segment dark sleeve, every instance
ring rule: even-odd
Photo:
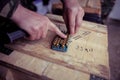
[[[61,0],[61,1],[63,5],[63,8],[65,4],[64,0]]]
[[[1,16],[5,17],[10,18],[16,9],[20,1],[21,0],[0,0],[0,16]]]
[[[61,0],[62,4],[64,1],[65,0]]]

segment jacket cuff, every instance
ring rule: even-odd
[[[6,4],[5,2],[3,6],[0,7],[2,7],[0,11],[0,15],[4,17],[10,18],[13,14],[14,12],[17,8],[20,2],[20,0],[6,0]],[[1,1],[4,1],[0,3],[2,3],[5,1],[3,0]]]
[[[64,3],[64,0],[61,0],[62,3]]]

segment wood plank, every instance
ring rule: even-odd
[[[109,79],[109,63],[108,58],[107,45],[107,34],[106,27],[103,25],[92,23],[84,21],[78,33],[71,37],[70,38],[69,43],[69,47],[67,52],[65,53],[54,51],[50,49],[51,45],[51,41],[52,41],[55,34],[51,32],[49,32],[46,39],[39,40],[33,41],[29,41],[22,39],[23,40],[19,40],[14,43],[8,46],[18,51],[22,54],[23,53],[27,55],[30,55],[36,57],[40,59],[42,59],[48,62],[50,62],[64,66],[71,69],[80,71],[84,72],[88,74],[93,74]],[[63,27],[62,25],[61,27]],[[6,62],[6,59],[5,60]],[[27,65],[26,66],[27,68]]]
[[[63,66],[52,63],[49,62],[49,65],[47,61],[43,61],[40,59],[36,59],[38,60],[34,62],[33,59],[33,57],[25,54],[22,54],[16,51],[15,51],[9,56],[7,56],[2,54],[2,58],[1,56],[2,59],[0,59],[0,64],[5,66],[9,68],[7,69],[9,69],[5,78],[7,79],[5,80],[11,80],[9,79],[14,80],[78,80],[80,79],[89,80],[90,76],[90,75],[85,73],[74,70],[64,67]],[[63,73],[69,73],[65,75],[63,74]],[[31,69],[28,67],[29,66],[31,66]],[[16,64],[16,63],[20,63],[21,64]],[[45,65],[48,64],[47,66],[47,68]],[[32,66],[36,66],[37,67],[32,67]],[[64,75],[63,77],[60,76]],[[25,63],[28,62],[28,64]],[[22,58],[25,57],[27,58]],[[40,74],[39,72],[40,69]],[[17,57],[16,55],[17,53]],[[3,63],[4,61],[4,65]],[[44,63],[46,62],[46,64]],[[27,64],[28,66],[26,66]],[[20,56],[21,55],[23,56]],[[39,62],[41,63],[38,63]],[[23,65],[25,66],[22,66]],[[41,67],[42,66],[44,67]]]
[[[101,7],[101,2],[100,1],[102,0],[88,0],[88,2],[87,6],[91,8],[99,9],[100,11]]]
[[[49,66],[44,73],[44,75],[48,76],[48,77],[53,79],[54,80],[89,80],[90,79],[90,75],[89,74],[85,74],[85,73],[70,69],[59,65],[54,64],[50,64]]]
[[[88,2],[88,0],[78,0],[80,4],[82,7],[86,7]]]
[[[86,13],[97,14],[100,16],[101,16],[101,4],[100,0],[78,0],[80,4],[80,5],[84,10]],[[57,9],[62,10],[63,8],[62,3],[60,2],[56,3],[55,2],[52,6],[53,10]]]
[[[83,7],[83,8],[86,13],[97,14],[98,14],[100,18],[101,15],[101,11],[102,10],[93,8],[87,7]]]
[[[9,56],[8,56],[0,53],[0,65],[7,67],[10,69],[16,70],[26,74],[30,75],[34,77],[40,77],[40,74],[41,76],[44,70],[45,70],[49,63],[49,62],[44,61],[42,60],[29,55],[27,55],[17,51],[12,52]]]
[[[8,73],[9,75],[7,75],[7,80],[43,80],[41,78],[37,78],[29,75],[16,70],[12,70],[12,69],[9,71],[9,73]],[[10,75],[10,74],[12,74]],[[12,75],[12,77],[11,76]]]
[[[86,13],[97,14],[100,16],[101,16],[101,1],[99,0],[79,0],[80,4],[83,8]]]

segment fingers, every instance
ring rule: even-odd
[[[61,37],[64,38],[68,37],[63,33],[56,27],[54,28],[55,32]]]
[[[75,28],[75,33],[78,32],[79,29],[81,25],[83,18],[84,12],[79,11],[76,17],[75,23],[76,21]]]
[[[38,30],[38,31],[35,38],[35,39],[39,40],[38,39],[42,38],[42,31]]]
[[[64,20],[65,20],[67,26],[69,27],[68,30],[70,33],[70,34],[74,34],[78,31],[83,19],[84,14],[84,10],[78,5],[74,5],[73,7],[69,7],[65,9],[64,14],[66,14],[66,16],[64,16]],[[67,18],[67,19],[66,20],[66,18]]]
[[[36,36],[37,32],[32,33],[34,32],[28,32],[30,36],[26,38],[30,40],[35,40],[37,36],[37,34]],[[34,34],[34,35],[33,36],[33,34]]]
[[[80,27],[82,22],[82,18],[80,14],[80,12],[79,12],[76,17],[76,21],[74,22],[76,22],[75,27],[75,33],[78,31]]]
[[[51,21],[51,27],[48,29],[54,32],[58,35],[63,38],[64,38],[68,37],[58,29],[60,28],[56,27]]]
[[[27,38],[27,39],[32,40],[37,40],[43,38],[45,38],[48,30],[47,31],[47,26],[46,29],[42,28],[39,28],[39,26],[35,27],[34,27],[27,31],[28,32],[30,36],[28,37]]]
[[[70,34],[74,34],[75,32],[75,23],[76,13],[72,11],[67,12],[69,13],[68,17],[69,23],[69,25],[68,25],[70,28]]]
[[[47,28],[43,30],[42,34],[42,38],[46,38],[47,33],[48,31],[48,27],[45,27]]]
[[[49,21],[46,26],[47,27],[38,28],[40,27],[35,28],[35,27],[31,29],[28,31],[28,32],[30,36],[26,39],[32,40],[36,40],[37,38],[37,40],[43,38],[45,38],[47,34],[48,30],[48,29],[54,32],[58,35],[63,38],[66,38],[67,36],[59,30],[60,29],[56,27],[53,23]]]

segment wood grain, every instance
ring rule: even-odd
[[[101,9],[101,4],[100,0],[88,0],[88,2],[87,6],[93,8],[97,9]]]
[[[82,7],[86,7],[88,2],[88,0],[78,0],[80,4]]]
[[[17,70],[19,70],[27,74],[32,75],[29,73],[35,74],[37,74],[33,76],[40,75],[42,75],[44,71],[46,75],[50,77],[54,75],[50,74],[46,74],[49,72],[49,69],[47,72],[45,71],[49,64],[53,63],[58,66],[58,65],[66,67],[66,68],[74,71],[81,72],[85,74],[93,74],[109,79],[109,63],[108,59],[107,42],[107,33],[106,26],[94,23],[84,21],[82,24],[82,25],[78,32],[73,36],[71,36],[68,42],[68,51],[64,53],[62,52],[54,51],[50,49],[51,45],[51,42],[56,34],[52,32],[49,31],[47,37],[47,38],[39,40],[31,41],[26,40],[24,39],[18,40],[11,44],[7,45],[5,45],[15,50],[11,55],[7,56],[0,54],[0,64],[8,66],[6,65],[8,65]],[[64,23],[61,17],[55,16],[54,15],[51,19],[52,21],[52,18],[57,19],[53,21],[57,23],[59,27],[64,28]],[[60,22],[60,19],[62,23],[58,23]],[[56,20],[59,19],[58,21]],[[51,74],[52,72],[50,71]],[[72,75],[71,73],[70,75]],[[57,74],[56,75],[57,77]]]

